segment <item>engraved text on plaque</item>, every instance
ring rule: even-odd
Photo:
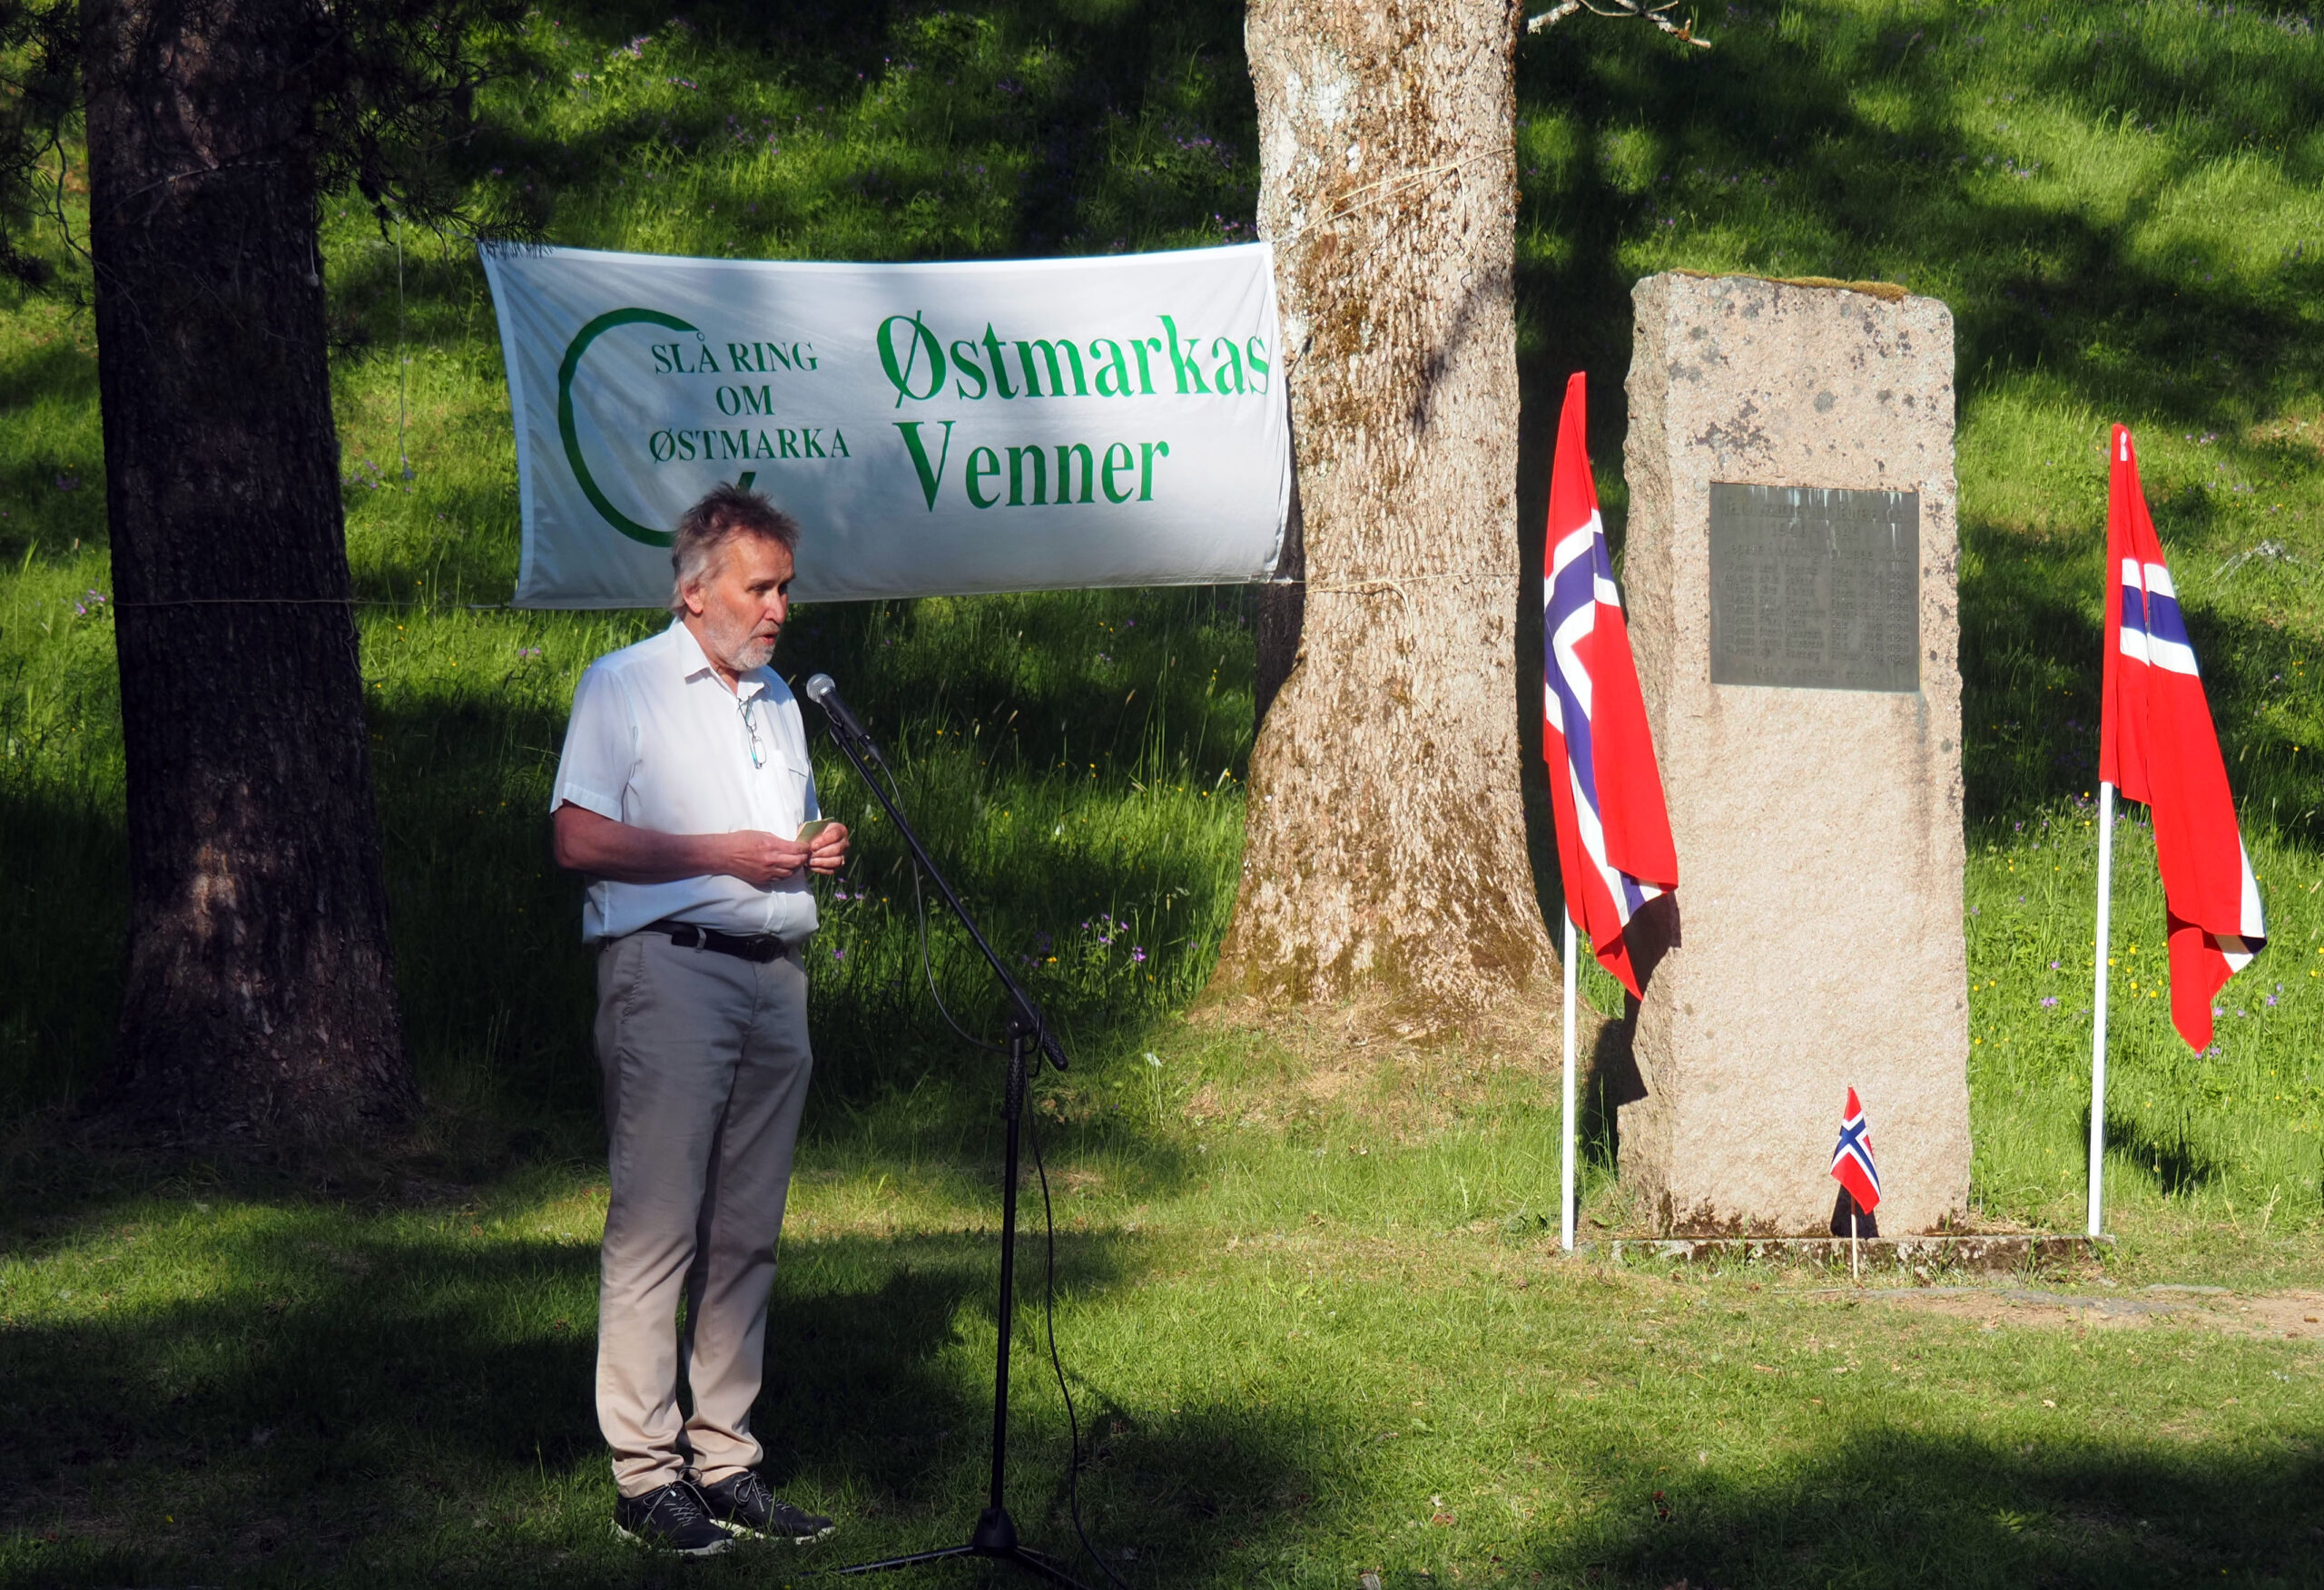
[[[1714,683],[1911,692],[1919,690],[1918,493],[1712,483],[1709,507],[1711,680]]]

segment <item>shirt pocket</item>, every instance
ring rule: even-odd
[[[778,762],[782,782],[779,787],[779,795],[784,818],[791,824],[784,836],[793,837],[806,820],[807,794],[812,780],[812,769],[804,756],[786,751],[779,754]]]

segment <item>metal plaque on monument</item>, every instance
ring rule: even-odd
[[[1945,305],[1896,290],[1666,274],[1638,284],[1626,466],[1631,498],[1622,584],[1680,862],[1677,912],[1631,1035],[1642,1095],[1620,1105],[1620,1173],[1646,1195],[1663,1231],[1705,1234],[1822,1234],[1831,1231],[1837,1187],[1827,1173],[1846,1088],[1859,1091],[1882,1171],[1882,1234],[1925,1232],[1966,1205],[1969,1167],[1952,326]]]

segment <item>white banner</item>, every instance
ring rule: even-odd
[[[1291,470],[1270,250],[1264,244],[1144,255],[1021,261],[891,265],[727,261],[557,249],[487,249],[483,260],[497,308],[518,447],[523,540],[517,607],[660,607],[671,594],[670,531],[681,512],[719,481],[740,481],[802,521],[794,597],[832,600],[1080,587],[1260,581],[1274,571],[1290,501]]]

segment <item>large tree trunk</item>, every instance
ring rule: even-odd
[[[114,1073],[100,1107],[200,1137],[330,1138],[376,1129],[407,1114],[416,1099],[395,1006],[380,848],[369,778],[328,375],[310,114],[298,74],[323,43],[331,17],[296,0],[90,0],[84,22],[96,329],[128,780],[131,931]]]
[[[1236,915],[1223,948],[1217,986],[1286,1002],[1378,995],[1426,1023],[1460,1019],[1526,987],[1555,964],[1532,888],[1520,797],[1514,631],[1520,567],[1515,508],[1519,394],[1512,320],[1514,52],[1519,15],[1502,0],[1252,0],[1246,33],[1261,124],[1261,233],[1275,240],[1304,545],[1304,590],[1274,594],[1261,637],[1267,705],[1252,761],[1246,865]],[[1278,652],[1295,625],[1298,641],[1285,678]]]

